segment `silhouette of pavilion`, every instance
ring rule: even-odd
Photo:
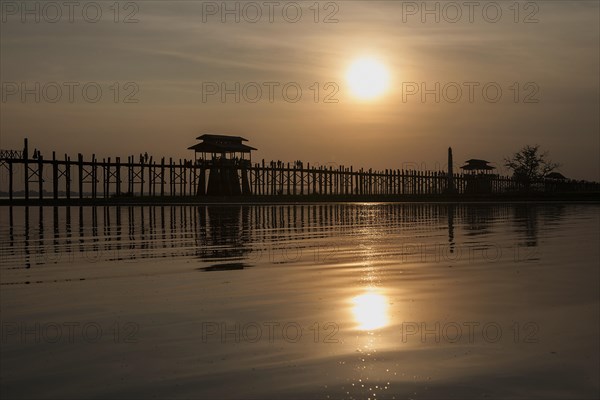
[[[251,151],[257,149],[242,143],[249,140],[239,136],[233,136],[209,134],[204,134],[195,139],[203,141],[187,148],[194,151],[196,162],[201,164],[210,170],[207,188],[205,193],[204,173],[200,174],[200,181],[198,187],[198,194],[219,195],[230,195],[251,194],[247,170],[251,165]],[[238,175],[238,168],[241,172],[241,176]]]
[[[478,159],[468,159],[461,168],[464,171],[469,173],[465,175],[466,181],[465,193],[488,194],[492,192],[492,178],[497,175],[491,173],[495,168],[489,164],[489,161]]]
[[[248,161],[251,161],[251,151],[257,149],[242,143],[248,141],[247,139],[237,136],[218,135],[212,134],[204,134],[195,139],[203,141],[187,148],[195,151],[196,160],[209,160],[208,156],[211,155],[210,160],[214,160],[218,158],[227,159],[235,159],[239,156],[239,160],[245,160],[245,155],[248,154]]]
[[[565,181],[569,179],[562,174],[558,172],[550,172],[552,173],[548,173],[545,177],[547,179],[561,181]]]
[[[461,167],[462,171],[467,171],[473,174],[486,174],[495,169],[493,166],[489,165],[489,161],[478,159],[470,159],[465,162],[466,164]]]

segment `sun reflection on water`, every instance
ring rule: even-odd
[[[352,311],[357,324],[356,329],[368,331],[374,330],[387,326],[389,321],[388,312],[388,300],[385,296],[375,291],[371,290],[365,293],[355,297],[352,300],[353,306]]]

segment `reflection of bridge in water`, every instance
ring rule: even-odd
[[[317,238],[332,244],[325,252],[334,253],[337,240],[346,236],[367,235],[384,240],[387,234],[400,235],[408,243],[417,243],[420,237],[447,231],[445,242],[451,253],[461,240],[489,234],[497,221],[514,220],[514,230],[520,233],[526,246],[536,246],[538,220],[556,221],[560,216],[564,206],[544,206],[542,216],[537,206],[522,204],[489,204],[467,205],[414,203],[404,204],[351,204],[336,203],[295,205],[167,206],[41,207],[6,207],[2,209],[2,243],[0,247],[1,269],[20,269],[42,264],[110,261],[121,262],[144,259],[191,257],[211,264],[204,270],[246,268],[258,262],[285,262],[293,259],[298,249],[313,250]]]

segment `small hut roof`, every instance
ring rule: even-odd
[[[464,162],[469,163],[482,163],[489,164],[489,161],[484,160],[480,159],[470,159]]]
[[[567,178],[562,174],[558,172],[552,172],[548,174],[547,173],[546,178],[551,179],[562,180],[566,180]]]
[[[491,170],[496,169],[492,166],[488,165],[489,161],[478,159],[470,159],[466,161],[466,164],[461,167],[461,169],[466,170]]]

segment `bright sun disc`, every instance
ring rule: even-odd
[[[355,61],[349,68],[347,74],[347,80],[354,95],[362,99],[372,99],[382,94],[387,89],[389,82],[389,75],[387,70],[384,65],[375,59],[371,58],[362,58]]]

